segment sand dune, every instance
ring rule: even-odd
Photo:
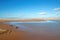
[[[60,20],[60,18],[36,18],[24,19],[13,19],[9,18],[11,19],[0,19],[0,22],[28,22],[37,21],[41,21],[52,20]]]
[[[4,19],[5,20],[0,19],[0,22],[26,22],[37,21],[46,21],[43,19],[24,19],[16,20],[10,19],[12,20]]]

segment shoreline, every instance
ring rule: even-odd
[[[45,35],[46,34],[42,35],[44,33],[46,33],[46,32],[35,34],[37,33],[31,33],[26,31],[18,30],[18,27],[17,30],[14,26],[6,24],[0,24],[0,30],[1,28],[9,30],[8,32],[0,35],[0,40],[60,40],[60,35],[57,35],[53,36],[49,34],[47,34]]]

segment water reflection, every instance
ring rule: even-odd
[[[19,27],[19,30],[27,31],[32,32],[41,32],[39,33],[44,32],[46,32],[52,34],[50,33],[55,34],[59,34],[60,32],[60,21],[56,20],[57,21],[49,21],[37,22],[7,22],[7,24],[14,25]]]

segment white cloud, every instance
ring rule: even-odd
[[[55,8],[52,10],[60,10],[60,8]]]
[[[43,15],[47,14],[47,12],[40,12],[39,14]]]

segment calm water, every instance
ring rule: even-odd
[[[60,36],[60,20],[55,20],[57,21],[49,21],[37,22],[24,22],[26,23],[20,22],[7,22],[7,24],[13,25],[19,27],[19,30],[32,32],[41,33],[41,34],[44,33],[49,34],[53,34],[54,36],[54,34],[58,35],[59,34]]]

